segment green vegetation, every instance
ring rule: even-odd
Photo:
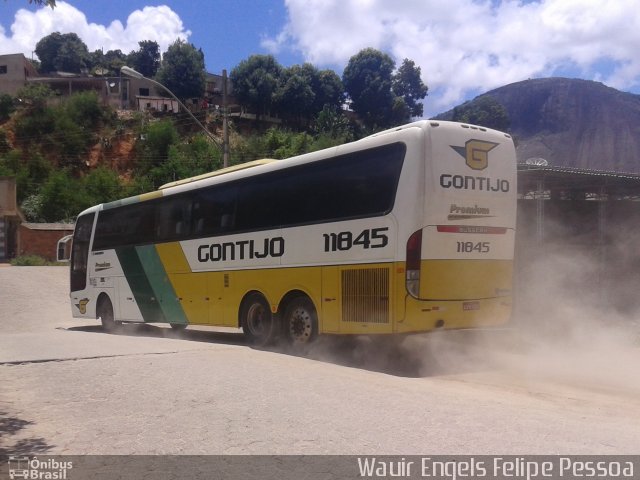
[[[19,204],[28,221],[43,222],[72,221],[78,213],[92,205],[153,190],[165,183],[219,169],[223,163],[220,148],[181,115],[152,116],[148,113],[132,112],[122,115],[103,104],[96,92],[77,93],[67,97],[53,91],[44,84],[30,82],[13,97],[0,94],[0,175],[16,176]],[[373,49],[365,49],[352,57],[342,79],[332,70],[321,70],[308,63],[283,67],[271,55],[253,55],[238,64],[230,73],[236,99],[242,108],[256,116],[253,133],[241,135],[231,122],[230,165],[262,158],[280,159],[342,144],[421,115],[427,88],[420,79],[420,68],[407,58],[396,72],[395,63],[388,55]],[[89,72],[94,76],[116,76],[124,64],[161,83],[182,99],[202,99],[205,87],[204,56],[201,49],[177,39],[161,57],[157,42],[141,41],[138,50],[125,54],[119,50],[90,52],[77,34],[55,32],[42,38],[35,47],[40,62],[34,64],[43,75],[54,71]],[[221,116],[216,114],[200,120],[214,130],[221,131]],[[264,117],[278,117],[281,126],[268,128]],[[342,107],[349,98],[353,112],[345,112]],[[55,2],[37,1],[55,7]]]
[[[51,262],[40,256],[36,255],[23,255],[15,258],[10,261],[11,266],[68,266],[68,263]]]
[[[178,97],[183,100],[190,98],[198,98],[202,97],[205,90],[205,67],[204,56],[201,50],[197,50],[194,46],[179,39],[169,46],[167,52],[163,55],[163,60],[157,73],[157,81],[164,85]]]
[[[46,98],[52,98],[51,91],[40,85],[31,85],[18,95],[22,100],[18,109],[0,129],[0,175],[16,176],[19,203],[27,220],[35,222],[72,221],[79,212],[93,205],[153,190],[165,183],[219,169],[222,165],[221,150],[205,135],[180,132],[180,122],[169,118],[155,120],[138,114],[127,122],[117,120],[113,111],[101,105],[95,93],[78,93],[58,102],[48,103]],[[237,164],[260,158],[283,158],[341,144],[354,138],[354,128],[336,107],[326,107],[318,116],[312,133],[276,128],[247,136],[233,134],[231,164]],[[118,171],[108,166],[110,150],[103,150],[103,163],[93,167],[87,166],[87,157],[108,131],[112,132],[111,139],[115,141],[128,136],[136,136],[128,171]],[[9,128],[14,134],[13,144],[8,138]]]
[[[361,51],[350,59],[344,71],[343,78],[344,87],[352,102],[352,108],[362,119],[365,125],[373,129],[385,128],[408,122],[412,116],[422,115],[422,104],[418,102],[426,97],[428,88],[420,80],[420,68],[415,66],[413,61],[405,59],[399,70],[394,73],[395,63],[389,55],[372,48],[368,48]]]
[[[502,131],[508,131],[510,124],[510,120],[507,112],[503,105],[491,96],[485,95],[473,100],[466,102],[459,106],[454,108],[452,120],[458,122],[474,124]]]

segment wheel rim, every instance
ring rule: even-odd
[[[291,314],[289,320],[289,328],[290,338],[297,343],[307,343],[311,336],[313,327],[313,321],[310,312],[306,309],[302,307],[297,307]]]
[[[246,320],[247,326],[252,335],[259,336],[264,334],[266,327],[265,308],[261,305],[257,303],[253,303],[250,307],[248,311]]]

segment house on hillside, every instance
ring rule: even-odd
[[[28,80],[38,77],[38,73],[33,65],[22,53],[16,54],[0,55],[0,93],[8,94],[14,97],[19,89],[26,85]]]
[[[0,55],[0,93],[6,93],[15,96],[19,89],[30,83],[38,83],[48,85],[60,99],[78,92],[95,91],[103,102],[117,109],[173,113],[178,114],[180,107],[175,100],[166,96],[167,92],[147,79],[122,76],[109,77],[105,76],[95,76],[84,73],[52,72],[43,75],[39,74],[31,62],[22,54]],[[243,125],[252,125],[256,117],[254,113],[241,108],[234,95],[233,82],[225,75],[220,75],[207,72],[205,78],[205,91],[202,98],[187,99],[183,103],[193,113],[205,111],[222,114],[225,106],[227,114],[236,121],[241,129]],[[281,119],[263,116],[262,121],[267,124],[279,124]],[[226,80],[226,100],[225,95],[225,78]]]
[[[39,74],[31,62],[22,54],[8,54],[0,56],[0,92],[15,96],[20,89],[30,83],[38,83],[47,85],[54,91],[57,97],[61,98],[79,92],[94,91],[104,103],[118,109],[138,109],[137,96],[161,96],[151,81],[144,79],[134,79],[126,77],[119,77],[95,76],[83,73],[53,72],[43,75]]]

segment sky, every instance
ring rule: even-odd
[[[430,88],[425,103],[425,116],[432,116],[494,88],[531,78],[562,76],[595,80],[624,91],[640,93],[640,9],[636,0],[166,0],[155,3],[151,0],[58,0],[56,9],[32,5],[26,0],[0,0],[0,54],[23,53],[31,59],[37,41],[52,32],[77,33],[91,51],[119,49],[126,53],[139,48],[138,41],[151,40],[158,42],[162,52],[179,37],[204,51],[207,71],[220,74],[223,69],[230,70],[252,54],[273,54],[284,67],[309,61],[320,69],[333,69],[340,75],[351,57],[363,48],[372,47],[388,53],[399,66],[404,58],[412,59],[421,69],[423,82]]]

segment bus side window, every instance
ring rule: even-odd
[[[233,215],[228,213],[226,214],[222,214],[220,218],[220,226],[222,231],[227,231],[232,229],[233,225]]]
[[[235,229],[236,187],[231,185],[221,185],[208,188],[199,192],[193,203],[193,218],[192,233],[197,236],[212,235],[218,235],[222,233],[230,233]]]
[[[156,211],[157,218],[156,221],[156,233],[159,241],[173,241],[187,238],[189,231],[189,226],[191,219],[191,203],[187,198],[170,198],[158,204]]]

